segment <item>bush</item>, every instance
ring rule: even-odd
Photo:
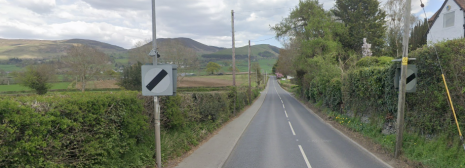
[[[437,134],[445,132],[451,136],[455,136],[457,129],[449,126],[454,124],[453,117],[448,102],[444,85],[441,75],[441,71],[437,63],[436,53],[432,47],[425,46],[410,53],[410,56],[418,59],[410,64],[416,64],[418,69],[418,74],[417,93],[406,93],[406,112],[405,121],[409,130],[423,134]],[[372,114],[374,113],[382,116],[388,113],[397,114],[397,105],[398,91],[393,86],[396,64],[390,64],[383,66],[365,68],[359,68],[348,73],[343,89],[345,103],[348,110]],[[465,99],[463,83],[465,83],[465,78],[458,76],[465,76],[465,59],[462,55],[465,51],[464,39],[446,41],[436,45],[441,63],[443,67],[459,122],[465,120]]]
[[[42,95],[47,93],[47,92],[52,86],[51,82],[56,78],[55,72],[53,68],[49,65],[42,64],[44,65],[29,65],[24,72],[20,72],[16,78],[21,85],[28,87],[36,91],[37,94]]]
[[[127,91],[112,92],[56,93],[45,96],[8,96],[0,97],[0,167],[143,167],[154,164],[154,136],[153,97],[141,96],[139,92]],[[195,93],[188,93],[171,96],[159,97],[161,111],[162,139],[162,158],[163,162],[190,150],[192,146],[196,146],[201,141],[210,133],[214,131],[244,108],[248,104],[246,88],[230,88],[229,92]],[[255,88],[253,92],[253,98],[258,97],[260,88]],[[236,113],[233,113],[233,104],[236,98]]]
[[[382,57],[365,57],[359,60],[356,64],[357,67],[363,67],[380,66],[385,66],[393,64],[392,60],[395,58],[384,56],[380,56]]]
[[[88,93],[76,93],[58,94],[50,96],[26,96],[9,99],[10,97],[3,98],[0,102],[0,153],[0,167],[131,167],[139,167],[147,165],[153,162],[150,153],[134,152],[139,147],[148,148],[154,142],[145,140],[147,126],[146,117],[141,114],[142,104],[136,97],[137,92],[123,92],[107,94],[86,92]]]
[[[118,80],[117,85],[122,87],[128,90],[132,90],[139,91],[142,89],[142,85],[141,70],[142,63],[138,62],[138,63],[133,65],[129,65],[125,66],[123,71],[120,75],[120,77]]]

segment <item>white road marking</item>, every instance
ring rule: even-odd
[[[285,108],[284,103],[283,105],[284,110]]]
[[[296,135],[290,122],[291,121],[288,121],[293,134],[294,135]]]
[[[284,111],[287,118],[288,118],[288,115],[286,111]]]
[[[306,155],[304,151],[301,146],[302,145],[298,145],[302,154],[308,168],[312,168],[309,161],[308,160]]]
[[[283,103],[282,99],[281,102]]]

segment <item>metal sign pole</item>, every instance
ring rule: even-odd
[[[155,120],[155,141],[156,147],[155,145],[156,151],[156,158],[157,168],[161,168],[161,151],[160,132],[160,108],[158,98],[157,96],[154,96],[154,104],[155,116],[154,114]],[[152,31],[153,35],[152,42],[153,50],[157,51],[156,36],[156,19],[155,4],[155,0],[152,0]],[[155,56],[153,56],[153,65],[157,65],[157,53],[159,52],[155,52]]]

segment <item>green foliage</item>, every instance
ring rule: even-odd
[[[429,28],[427,19],[426,18],[422,21],[419,21],[412,30],[410,35],[409,42],[409,51],[411,51],[416,50],[416,49],[421,47],[427,43],[427,32]]]
[[[464,162],[451,163],[449,158],[462,158],[463,152],[457,138],[458,133],[447,98],[436,56],[435,48],[424,46],[408,54],[418,59],[414,62],[418,69],[417,93],[406,93],[406,113],[405,117],[406,129],[406,142],[404,146],[406,156],[432,167],[456,167]],[[337,83],[336,79],[320,84],[312,81],[309,87],[302,87],[307,94],[307,98],[321,103],[324,107],[328,107],[335,111],[340,111],[333,106],[342,101],[344,108],[341,113],[336,112],[337,115],[354,114],[353,123],[362,116],[371,116],[371,126],[347,125],[351,128],[373,138],[388,149],[393,149],[394,135],[381,135],[382,124],[391,122],[397,113],[398,91],[393,86],[395,71],[397,65],[389,62],[390,57],[381,57],[379,58],[364,58],[357,63],[357,68],[350,70],[344,77],[340,88],[342,98],[338,98],[337,89]],[[465,39],[459,39],[440,43],[436,45],[441,63],[443,67],[460,126],[463,128],[462,122],[465,118],[465,97],[463,91],[465,79],[460,77],[465,75],[465,59],[463,55],[465,51]],[[326,95],[322,94],[321,90],[326,90]]]
[[[276,68],[278,64],[278,62],[277,60],[275,64],[273,64],[272,70],[272,74],[275,74],[276,72]]]
[[[350,49],[356,51],[360,51],[363,43],[363,38],[367,38],[367,43],[372,44],[372,50],[375,55],[380,53],[385,44],[384,38],[386,31],[385,21],[386,13],[380,9],[380,2],[376,0],[337,0],[334,8],[332,11],[336,17],[340,19],[345,25],[348,29],[348,33],[344,35],[340,36],[341,42],[345,48]]]
[[[0,167],[139,167],[152,164],[153,160],[150,151],[137,152],[133,150],[141,148],[150,148],[149,144],[154,143],[144,138],[148,132],[144,131],[147,127],[146,116],[142,115],[143,106],[136,96],[137,92],[102,93],[76,93],[56,94],[48,96],[36,96],[6,97],[0,98],[0,138],[2,142],[0,146]]]
[[[56,78],[55,72],[54,72],[53,68],[50,67],[50,65],[29,65],[24,72],[20,72],[20,73],[16,78],[17,81],[22,85],[30,88],[35,90],[37,94],[42,95],[46,93],[52,86],[51,82]]]
[[[221,68],[221,66],[217,63],[213,62],[209,62],[206,67],[206,72],[210,74],[214,74],[214,73],[219,71]]]
[[[365,57],[359,60],[356,64],[357,67],[363,67],[380,66],[385,66],[393,64],[392,60],[395,58],[383,56],[381,57]]]
[[[137,64],[125,66],[120,78],[118,80],[117,85],[129,90],[136,90],[140,91],[142,88],[141,69],[142,63],[138,62]]]
[[[248,103],[246,87],[229,87],[222,90],[224,91],[204,92],[188,92],[180,93],[175,96],[165,97],[159,97],[161,112],[161,122],[162,130],[161,134],[162,152],[162,162],[165,162],[176,157],[180,156],[192,148],[196,146],[209,135],[226,122],[232,117],[236,116]],[[144,114],[149,117],[150,128],[153,129],[153,97],[140,97],[144,102]],[[252,99],[255,99],[264,87],[252,89]],[[236,100],[236,112],[234,114],[234,100]]]

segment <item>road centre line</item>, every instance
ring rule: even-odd
[[[288,118],[288,115],[286,111],[284,111],[287,118]]]
[[[306,155],[304,151],[301,146],[302,145],[298,145],[302,154],[308,168],[312,168],[309,161],[308,160]]]
[[[284,103],[283,105],[284,110],[285,108]]]
[[[296,135],[290,122],[289,120],[288,122],[289,124],[291,129],[294,136]]]

